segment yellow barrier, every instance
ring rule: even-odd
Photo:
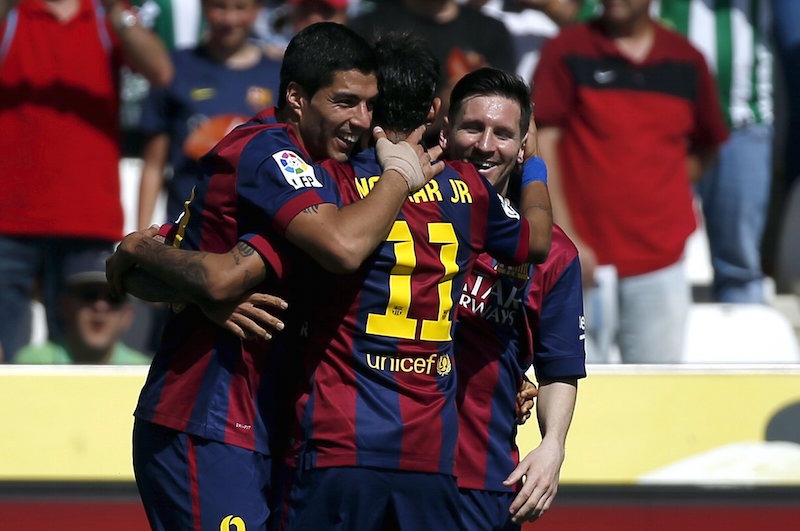
[[[630,366],[591,366],[587,368],[588,377],[580,382],[575,414],[568,438],[566,457],[561,476],[562,483],[589,484],[628,484],[639,482],[766,484],[800,484],[800,444],[765,443],[765,430],[772,416],[787,405],[800,402],[800,366],[702,366],[680,365],[665,367]],[[535,419],[519,430],[518,442],[522,453],[534,448],[540,441]],[[800,441],[800,417],[794,433]]]
[[[662,476],[651,474],[686,459],[740,444],[731,455],[741,468],[755,444],[763,443],[766,426],[772,416],[787,405],[800,402],[800,367],[673,366],[669,367],[589,366],[589,377],[580,382],[577,407],[567,445],[567,456],[561,476],[564,484],[629,484]],[[146,367],[46,367],[0,366],[0,480],[49,481],[132,481],[131,450],[132,413],[146,373]],[[782,457],[783,475],[761,473],[761,482],[800,483],[800,467],[796,470]],[[538,444],[538,431],[534,418],[520,430],[519,441],[523,453]],[[700,471],[710,477],[720,472],[707,468]],[[750,468],[767,466],[760,462]],[[741,477],[746,483],[754,478]]]
[[[0,370],[0,480],[50,481],[57,480],[132,481],[131,440],[134,407],[148,367],[85,367],[59,366],[48,367],[2,366]]]

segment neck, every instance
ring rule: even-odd
[[[261,51],[259,47],[249,42],[245,41],[238,47],[234,49],[227,49],[208,43],[206,46],[207,53],[216,61],[224,64],[230,68],[235,69],[245,69],[254,66],[261,59]]]
[[[604,28],[607,35],[614,41],[621,53],[630,59],[635,62],[641,62],[649,53],[653,46],[655,30],[652,22],[649,17],[643,17],[624,23],[614,23],[604,22]]]
[[[82,0],[45,0],[45,4],[48,10],[59,20],[63,21],[72,18],[78,11]]]
[[[71,340],[68,337],[65,342],[65,346],[70,356],[76,364],[109,364],[115,345],[113,344],[105,349],[96,349],[88,346],[77,341]]]

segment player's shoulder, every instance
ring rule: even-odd
[[[570,265],[574,261],[578,260],[578,252],[574,243],[558,225],[554,224],[552,230],[551,246],[547,258],[544,263],[536,266],[542,272],[546,274],[558,274]]]

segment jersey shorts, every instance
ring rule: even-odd
[[[517,493],[511,492],[492,491],[473,489],[459,489],[459,512],[461,519],[462,529],[470,531],[519,531],[521,527],[511,521],[511,515],[508,509]]]
[[[269,485],[271,465],[269,456],[259,452],[199,437],[137,419],[134,425],[134,445],[133,462],[137,485],[151,527],[154,531],[203,530],[237,531],[266,529],[269,510],[264,501]]]
[[[290,523],[280,528],[289,531],[301,531],[313,529],[330,529],[360,531],[402,530],[407,531],[452,530],[459,517],[458,492],[454,476],[435,473],[353,467],[330,467],[301,470],[296,470],[289,488],[286,521]]]

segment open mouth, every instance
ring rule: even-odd
[[[485,160],[474,160],[466,159],[465,161],[471,164],[480,172],[485,172],[490,170],[496,167],[497,163]]]

